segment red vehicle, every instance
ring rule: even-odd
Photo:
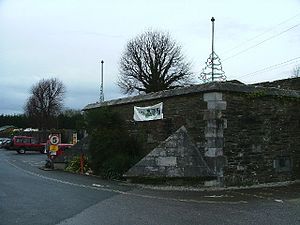
[[[42,153],[44,153],[45,143],[39,143],[39,142],[36,138],[28,136],[14,136],[12,140],[11,146],[10,148],[17,151],[20,154],[25,154],[27,150],[28,151],[38,151]]]
[[[20,154],[25,154],[27,150],[28,151],[38,151],[43,154],[45,153],[45,149],[46,143],[39,143],[39,142],[36,138],[29,136],[14,136],[12,140],[11,147],[9,148],[15,150]],[[71,144],[58,144],[59,151],[58,149],[57,155],[61,154],[66,148],[69,148],[73,145]]]

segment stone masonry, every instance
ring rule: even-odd
[[[204,120],[206,121],[205,134],[204,133],[206,142],[204,148],[206,160],[210,167],[219,179],[219,183],[223,181],[223,169],[225,165],[226,161],[223,153],[224,139],[223,131],[227,125],[227,121],[223,117],[222,111],[226,109],[226,102],[222,98],[222,92],[208,92],[210,93],[205,93],[203,98],[206,103],[207,101],[207,109],[204,115]]]
[[[210,169],[207,164],[204,160],[198,148],[194,144],[188,134],[186,129],[183,125],[182,127],[164,141],[128,171],[125,175],[125,177],[143,177],[145,178],[150,177],[154,178],[161,177],[183,177],[187,178],[202,177],[214,177],[214,173]]]
[[[145,155],[144,159],[129,171],[127,175],[179,178],[189,176],[217,178],[217,185],[246,185],[300,179],[300,105],[299,78],[289,80],[284,80],[285,89],[275,88],[269,83],[266,88],[258,85],[245,85],[237,82],[233,83],[229,82],[211,83],[125,98],[87,105],[84,110],[92,110],[99,107],[107,107],[118,112],[126,122],[130,134],[138,139],[142,144],[142,151]],[[162,101],[164,118],[161,120],[142,122],[133,121],[133,107],[154,105]],[[294,90],[286,88],[291,83]],[[281,83],[277,82],[275,87],[280,87]],[[179,156],[184,149],[184,157]]]

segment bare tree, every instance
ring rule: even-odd
[[[169,34],[156,31],[147,31],[128,42],[124,52],[120,60],[120,75],[118,81],[118,85],[125,94],[132,94],[133,92],[146,93],[159,91],[183,86],[191,83],[190,63],[186,62],[182,53],[181,52],[181,47],[177,45],[175,41],[171,39]]]
[[[295,78],[300,77],[300,65],[298,65],[293,69],[292,73],[292,77]]]
[[[63,99],[65,91],[65,87],[62,82],[55,78],[49,79],[43,79],[36,84],[32,86],[31,91],[31,95],[28,99],[25,105],[24,109],[27,116],[32,119],[34,125],[40,128],[51,128],[55,127],[54,119],[60,112],[63,106]]]

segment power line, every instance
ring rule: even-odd
[[[278,67],[282,67],[285,66],[299,62],[300,62],[300,57],[299,57],[280,63],[270,66],[264,68],[256,71],[254,72],[249,73],[241,76],[236,79],[248,76],[257,74],[259,73],[271,71],[278,68]]]
[[[277,64],[272,65],[256,71],[254,72],[249,73],[236,78],[235,79],[243,78],[244,77],[257,74],[258,73],[270,71],[275,69],[279,67],[285,66],[299,62],[300,62],[300,56]]]
[[[221,61],[223,62],[234,57],[239,55],[245,52],[262,44],[265,42],[275,38],[276,37],[277,37],[297,27],[300,25],[300,23],[297,24],[281,32],[266,39],[260,42],[245,49],[231,56],[226,58],[223,60]]]
[[[241,51],[233,55],[228,57],[223,60],[220,61],[223,62],[227,60],[243,53],[264,43],[265,42],[270,40],[287,32],[299,26],[300,24],[300,23],[297,24],[281,32],[266,39],[258,43],[253,45],[248,48]],[[254,37],[249,39],[235,47],[225,52],[230,52],[230,51],[239,47],[245,43],[249,42],[269,32],[279,26],[291,20],[300,15],[300,13],[297,14],[289,18],[274,26],[269,29],[268,29],[262,33],[257,35]],[[200,71],[196,72],[199,73],[200,73]]]
[[[257,35],[239,44],[234,47],[223,52],[220,54],[225,54],[234,50],[240,47],[241,46],[242,46],[246,43],[254,40],[258,38],[280,26],[285,23],[286,23],[291,20],[300,15],[300,13],[297,14],[287,19],[272,27]]]

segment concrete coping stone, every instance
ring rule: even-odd
[[[214,82],[203,84],[195,85],[169,90],[134,96],[121,98],[102,102],[102,103],[98,102],[89,104],[84,107],[83,112],[84,111],[104,106],[122,105],[123,104],[136,103],[144,101],[155,100],[160,100],[164,98],[172,97],[182,95],[186,95],[199,93],[220,92],[230,92],[249,93],[262,92],[268,96],[280,96],[287,97],[300,98],[300,91],[282,89],[270,87],[264,87],[260,86],[252,85],[239,84],[228,81],[229,82]]]
[[[138,184],[134,184],[137,186],[141,188],[154,190],[167,191],[183,191],[185,192],[190,191],[197,192],[218,191],[226,191],[241,190],[245,190],[263,188],[282,187],[287,186],[293,184],[300,184],[300,180],[296,180],[292,181],[287,181],[279,182],[265,183],[257,184],[246,186],[230,186],[226,187],[214,186],[198,186],[200,187],[194,186],[177,186],[157,185]]]

